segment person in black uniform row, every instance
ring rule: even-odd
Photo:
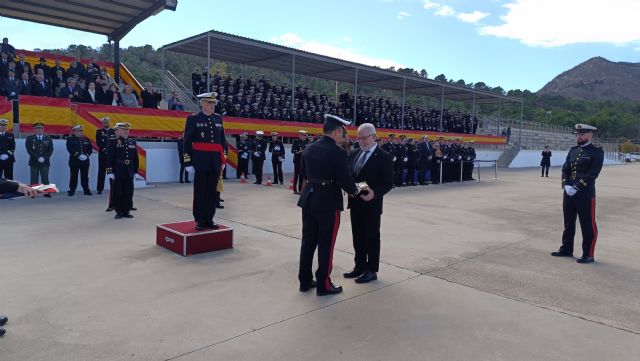
[[[248,168],[249,166],[249,160],[251,156],[251,142],[247,139],[248,135],[247,131],[240,134],[240,138],[237,144],[238,160],[238,166],[236,169],[236,178],[240,178],[243,174],[246,180],[248,176],[249,172]]]
[[[69,153],[69,159],[68,163],[70,170],[70,178],[68,196],[73,196],[77,187],[78,179],[78,173],[80,173],[81,185],[85,195],[91,196],[92,194],[89,187],[89,181],[88,176],[90,164],[89,158],[93,149],[91,142],[83,133],[84,129],[82,125],[77,125],[72,127],[73,135],[66,139],[66,147]]]
[[[110,140],[107,153],[107,177],[113,181],[111,190],[113,206],[116,212],[115,219],[128,218],[134,218],[130,213],[133,207],[134,180],[139,168],[139,161],[136,141],[129,138],[129,131],[131,127],[129,123],[117,123],[116,127],[118,130],[116,139]]]
[[[582,247],[582,257],[577,259],[577,263],[589,263],[594,262],[594,252],[598,234],[595,218],[596,196],[595,181],[601,171],[604,160],[604,152],[601,147],[592,145],[593,132],[598,128],[585,124],[575,124],[578,145],[571,148],[562,169],[564,231],[562,235],[562,244],[559,251],[551,253],[555,257],[572,257],[575,233],[576,215],[579,219],[583,238]]]
[[[181,136],[177,141],[177,148],[179,161],[180,165],[179,178],[179,183],[190,183],[189,176],[189,172],[187,172],[185,168],[184,157],[184,145],[183,136]]]
[[[96,130],[96,141],[98,148],[98,164],[97,193],[100,195],[104,189],[105,177],[106,173],[107,153],[107,147],[110,140],[115,139],[115,130],[110,127],[110,117],[102,117],[101,121],[104,127]]]
[[[251,147],[252,157],[251,157],[253,169],[252,170],[256,178],[255,184],[262,184],[263,172],[263,165],[266,158],[266,152],[268,147],[268,143],[266,139],[264,139],[264,132],[259,129],[256,133],[256,139],[251,143]]]
[[[285,149],[284,145],[282,141],[278,139],[278,132],[271,132],[272,139],[269,145],[269,152],[271,152],[271,158],[272,166],[274,174],[274,183],[279,182],[280,185],[284,184],[284,181],[282,168],[282,164],[285,158]]]
[[[0,119],[0,177],[7,179],[13,179],[13,171],[15,159],[14,153],[15,153],[16,144],[14,135],[10,132],[7,131],[9,121],[6,119]]]
[[[383,196],[393,188],[393,156],[377,146],[376,142],[376,130],[372,123],[364,123],[358,127],[358,136],[359,150],[352,152],[349,157],[349,164],[356,182],[366,182],[370,189],[361,197],[349,197],[348,204],[350,211],[351,224],[355,254],[355,265],[353,271],[342,274],[346,278],[356,278],[356,283],[367,283],[377,279],[377,273],[379,269],[380,247],[380,229],[383,204]]]
[[[405,143],[404,145],[405,136],[400,134],[400,140],[395,142],[393,147],[394,151],[394,182],[396,187],[400,187],[404,186],[403,174],[407,159],[407,151]]]
[[[217,195],[217,185],[225,160],[224,151],[227,147],[225,136],[222,116],[214,112],[217,101],[217,93],[210,92],[197,95],[200,102],[201,109],[199,113],[188,116],[186,121],[184,135],[184,159],[186,168],[189,173],[194,173],[193,214],[196,225],[196,230],[202,230],[208,228],[219,229],[213,220],[218,202]]]
[[[474,141],[466,141],[463,150],[464,163],[463,164],[463,181],[469,181],[474,180],[473,175],[474,166],[474,162],[476,158],[476,152],[474,146],[473,148]]]
[[[541,154],[542,158],[540,165],[542,168],[541,173],[541,177],[545,177],[545,170],[546,172],[546,177],[548,177],[549,170],[550,166],[550,159],[552,155],[552,153],[549,148],[549,146],[545,146],[544,149]]]
[[[335,242],[340,222],[340,214],[343,209],[342,189],[351,196],[359,196],[363,190],[355,182],[352,176],[345,151],[336,144],[343,141],[346,135],[346,127],[351,123],[338,117],[326,113],[323,125],[323,135],[322,139],[309,145],[303,155],[301,169],[302,173],[306,175],[307,184],[302,191],[297,205],[302,208],[302,238],[298,278],[300,283],[300,291],[305,292],[315,287],[318,297],[342,292],[342,287],[333,285],[330,278]],[[313,281],[312,264],[316,247],[318,251],[318,268],[315,274],[317,283]]]
[[[406,148],[407,160],[406,164],[407,168],[407,179],[406,183],[410,186],[416,186],[416,182],[415,175],[418,159],[418,149],[416,144],[413,138],[409,138],[405,147]]]
[[[291,153],[293,154],[294,176],[294,185],[293,194],[299,194],[302,188],[303,178],[300,173],[302,155],[309,143],[306,130],[298,130],[299,137],[293,141],[291,149]]]
[[[418,145],[418,181],[420,185],[427,185],[430,180],[431,166],[433,155],[433,151],[432,147],[429,143],[427,135],[422,136],[420,143]],[[426,176],[429,175],[429,177]]]

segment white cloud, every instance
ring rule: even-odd
[[[346,43],[349,43],[353,40],[349,37],[347,36],[343,36],[345,37],[342,37],[342,41]]]
[[[457,18],[464,22],[471,23],[476,23],[482,19],[490,15],[491,14],[479,11],[475,11],[471,13],[461,13],[457,14]]]
[[[451,6],[445,5],[440,5],[439,4],[438,9],[435,13],[436,15],[441,16],[450,16],[455,15],[455,11]]]
[[[354,49],[350,48],[343,48],[333,45],[320,43],[314,40],[305,40],[296,34],[290,33],[272,38],[271,42],[282,45],[313,53],[363,64],[380,67],[384,69],[391,67],[401,68],[405,66],[390,59],[370,57],[365,55]]]
[[[640,1],[634,0],[609,0],[605,2],[589,2],[582,0],[512,0],[502,6],[508,9],[507,15],[500,17],[505,23],[495,26],[487,26],[480,28],[480,34],[506,38],[515,39],[529,46],[551,47],[582,43],[592,43],[627,44],[640,41],[640,28],[637,17],[640,12]]]
[[[435,3],[428,0],[424,0],[424,8],[428,10],[437,8],[441,5],[439,4]]]
[[[411,14],[406,12],[399,12],[397,16],[398,19],[401,20],[405,17],[407,17],[411,16]]]

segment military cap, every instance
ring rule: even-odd
[[[576,124],[575,127],[575,133],[587,133],[594,132],[598,130],[596,127],[586,124]]]
[[[305,130],[299,130],[298,133],[303,134],[307,134],[307,131]]]
[[[255,134],[260,136],[264,135],[264,132],[261,130],[257,130]]]
[[[129,130],[131,128],[131,124],[129,123],[124,122],[122,123],[116,123],[116,128],[124,130]]]
[[[204,93],[197,95],[197,98],[200,100],[204,101],[217,102],[217,95],[219,95],[215,92],[207,92],[209,93]]]
[[[244,132],[243,132],[239,135],[242,136],[248,136],[248,133],[246,131]]]
[[[277,132],[273,132],[273,131],[269,134],[273,136],[279,135],[279,133]]]
[[[44,123],[40,122],[37,122],[33,124],[33,127],[36,128],[40,127],[44,127]]]
[[[101,120],[103,123],[106,122],[110,122],[110,117],[102,117]]]
[[[72,130],[75,131],[79,131],[84,130],[84,129],[83,125],[79,124],[80,125],[76,125],[72,127]]]
[[[6,125],[4,126],[8,125],[8,120],[3,118],[1,119],[0,120],[0,125]]]
[[[339,117],[334,115],[328,114],[324,114],[324,116],[325,122],[330,121],[330,122],[334,122],[339,125],[345,126],[345,127],[350,125],[352,123]]]

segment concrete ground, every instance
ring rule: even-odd
[[[340,275],[354,267],[348,211],[343,214],[334,262],[333,281],[346,289],[341,295],[325,297],[299,293],[296,279],[301,227],[295,196],[283,186],[269,188],[230,181],[225,184],[225,209],[218,212],[217,221],[235,227],[235,249],[185,258],[155,246],[155,224],[190,219],[191,186],[167,183],[135,192],[135,219],[115,221],[112,213],[104,213],[106,196],[59,195],[51,199],[0,201],[0,314],[8,314],[7,335],[0,339],[0,360],[429,360],[640,360],[640,222],[640,193],[637,187],[640,164],[605,167],[598,182],[598,224],[600,232],[594,265],[578,265],[574,260],[552,258],[548,252],[558,249],[562,227],[560,171],[553,167],[550,178],[540,178],[537,169],[503,170],[499,180],[395,189],[386,197],[382,229],[382,262],[378,281],[360,286]]]

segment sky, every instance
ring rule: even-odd
[[[179,0],[176,12],[164,11],[140,24],[121,41],[121,47],[151,44],[154,48],[210,30],[220,31],[384,68],[392,66],[427,70],[430,79],[442,73],[449,79],[480,82],[509,89],[538,90],[557,75],[595,56],[601,56],[613,61],[640,62],[640,27],[636,16],[640,13],[640,1],[636,0],[327,0],[318,1],[298,0]],[[79,31],[65,29],[0,17],[0,36],[7,36],[15,48],[31,50],[38,48],[64,48],[71,44],[80,44],[97,47],[106,42],[106,37]]]

